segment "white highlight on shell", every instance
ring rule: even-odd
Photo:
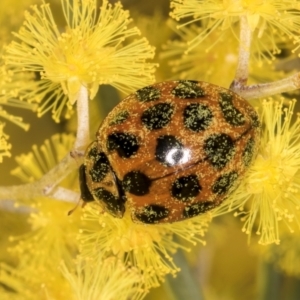
[[[166,162],[171,166],[175,165],[184,164],[188,162],[191,158],[191,153],[190,149],[182,149],[172,148],[167,154],[165,158],[166,158]],[[176,157],[179,153],[179,151],[181,156],[182,156],[179,161],[173,158]]]

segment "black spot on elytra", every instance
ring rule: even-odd
[[[154,105],[143,112],[142,117],[141,115],[141,120],[143,124],[147,129],[152,130],[164,128],[171,120],[173,113],[173,106],[169,103],[159,103],[155,105]]]
[[[187,80],[181,80],[183,81],[179,81],[178,85],[173,89],[171,93],[175,96],[179,98],[186,99],[194,99],[205,96],[204,90],[200,87],[199,88],[198,83],[197,81]]]
[[[191,218],[199,215],[200,214],[204,213],[212,209],[216,206],[213,202],[209,201],[203,201],[205,202],[201,202],[193,204],[186,206],[185,207],[183,211],[183,217],[186,218]]]
[[[236,108],[234,107],[233,102],[233,97],[231,94],[225,93],[220,93],[219,104],[226,122],[233,126],[240,126],[244,124],[245,124],[245,118],[243,114]]]
[[[122,184],[123,189],[128,192],[135,195],[140,196],[148,194],[151,184],[151,180],[143,173],[139,171],[130,171],[124,176]]]
[[[114,125],[118,125],[123,123],[129,116],[129,112],[127,111],[123,111],[119,112],[109,124],[110,126]]]
[[[250,117],[252,121],[252,126],[256,128],[259,128],[261,126],[258,115],[255,111],[253,111],[249,113]]]
[[[89,169],[89,173],[92,179],[92,181],[96,182],[100,182],[103,180],[110,169],[110,165],[105,153],[101,152],[99,152],[94,158],[94,162],[90,170]]]
[[[175,136],[171,135],[162,135],[164,136],[159,136],[157,139],[157,143],[155,152],[155,156],[156,160],[163,164],[167,166],[174,166],[181,163],[184,157],[184,149],[183,145]]]
[[[99,152],[98,151],[97,147],[92,147],[94,148],[91,148],[87,154],[87,157],[90,159],[95,160]]]
[[[185,107],[183,115],[184,121],[184,126],[189,129],[195,132],[199,132],[205,130],[210,126],[213,116],[212,112],[211,111],[208,106],[205,105],[200,103],[192,103],[190,104]]]
[[[184,176],[180,177],[174,181],[171,188],[171,192],[172,196],[179,200],[183,201],[183,202],[192,200],[193,199],[200,193],[201,189],[198,178],[196,175],[187,175],[189,176]]]
[[[120,132],[116,132],[109,135],[107,141],[107,147],[109,151],[111,151],[116,150],[119,156],[123,158],[128,158],[136,154],[139,148],[138,140],[136,136],[130,133]]]
[[[89,202],[94,201],[94,199],[87,185],[86,174],[86,168],[84,164],[82,164],[79,168],[79,182],[81,194],[81,199],[85,202]]]
[[[104,203],[107,210],[114,215],[118,217],[122,217],[125,211],[125,207],[123,199],[112,194],[112,193],[101,187],[94,190],[93,189],[93,193],[95,196],[99,201]]]
[[[224,168],[227,163],[232,159],[235,153],[235,147],[234,142],[231,138],[231,137],[225,134],[221,133],[222,134],[213,134],[211,135],[205,140],[204,145],[204,150],[208,160],[216,169],[220,169]]]
[[[251,138],[248,140],[242,155],[242,159],[245,166],[248,167],[250,165],[253,158],[254,150],[255,146],[255,142],[253,138]]]
[[[231,189],[235,182],[238,177],[238,176],[237,172],[233,171],[232,172],[221,175],[215,182],[212,187],[212,192],[219,195],[223,195],[229,192],[230,188]]]
[[[144,207],[142,212],[140,213],[136,213],[135,215],[137,219],[144,223],[149,224],[157,223],[161,220],[165,218],[169,215],[169,210],[163,206],[159,205],[149,205]]]
[[[160,90],[152,86],[148,86],[146,87],[145,87],[136,91],[136,95],[138,100],[141,102],[147,102],[159,99],[160,97]]]

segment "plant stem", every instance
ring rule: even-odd
[[[0,187],[0,200],[11,200],[15,201],[20,199],[29,201],[37,197],[43,197],[47,196],[60,201],[65,201],[75,203],[78,201],[78,194],[57,186],[64,178],[77,168],[82,162],[85,148],[89,142],[89,113],[88,92],[86,87],[82,86],[81,87],[77,101],[77,111],[78,121],[76,139],[72,151],[65,156],[58,164],[38,180],[32,183],[14,186],[8,186]]]
[[[191,299],[203,300],[204,297],[198,282],[194,275],[191,271],[184,253],[181,249],[178,249],[176,253],[174,254],[173,258],[176,265],[180,268],[180,272],[176,276],[176,278],[174,278],[169,275],[166,278],[165,288],[169,295],[172,300]]]
[[[235,78],[230,87],[233,91],[239,90],[240,88],[245,86],[247,84],[248,76],[248,69],[250,53],[250,49],[252,36],[252,33],[247,20],[246,16],[241,16],[240,19],[240,35],[239,50],[238,63],[236,71]]]
[[[278,81],[268,83],[245,86],[241,87],[240,89],[235,91],[237,93],[241,96],[246,99],[252,99],[266,97],[278,94],[295,90],[300,88],[300,73],[296,73],[296,74]]]
[[[89,106],[88,91],[86,87],[82,85],[81,86],[78,97],[77,102],[77,127],[76,140],[74,146],[74,150],[78,151],[82,150],[86,150],[85,149],[88,144],[90,140],[89,127]]]
[[[240,42],[238,60],[236,73],[235,78],[229,88],[244,98],[249,100],[251,99],[267,97],[278,94],[295,90],[300,88],[300,73],[297,73],[291,76],[275,82],[266,83],[247,86],[248,74],[249,70],[248,69],[250,54],[251,41],[252,37],[252,32],[247,20],[246,16],[240,16]]]
[[[282,280],[282,274],[275,270],[273,265],[262,260],[261,259],[258,274],[258,283],[257,281],[258,287],[258,292],[257,299],[260,300],[267,300],[271,299],[274,300],[278,300],[282,299],[281,296],[280,292]]]
[[[60,162],[40,179],[32,183],[25,184],[13,186],[4,186],[0,187],[0,200],[17,200],[21,199],[24,201],[29,201],[37,197],[43,197],[48,196],[57,200],[64,201],[66,197],[62,193],[58,194],[57,188],[55,188],[64,178],[78,167],[77,161],[73,158],[68,153]],[[70,199],[68,202],[72,202],[76,203],[77,202]],[[59,195],[59,198],[56,198],[55,195]]]

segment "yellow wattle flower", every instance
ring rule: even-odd
[[[170,224],[160,224],[152,225],[133,223],[128,210],[122,219],[116,218],[102,211],[100,206],[96,204],[89,204],[86,209],[83,219],[85,225],[79,236],[81,252],[82,256],[89,259],[97,257],[101,253],[106,256],[114,255],[125,260],[126,265],[136,267],[143,275],[144,284],[146,289],[159,286],[167,274],[175,276],[179,269],[173,261],[172,255],[179,248],[189,251],[190,249],[183,245],[183,241],[187,244],[194,245],[197,243],[205,244],[203,237],[206,231],[211,218],[210,213],[184,221]]]
[[[256,159],[250,168],[238,189],[234,193],[230,198],[228,205],[235,207],[239,207],[239,211],[235,216],[241,216],[241,220],[244,222],[243,231],[250,236],[253,230],[259,235],[259,243],[264,245],[273,243],[280,244],[280,233],[286,226],[290,231],[299,230],[299,214],[297,211],[300,207],[300,146],[299,142],[300,130],[300,117],[297,113],[296,121],[292,119],[295,105],[295,101],[289,101],[286,107],[283,105],[284,101],[264,100],[262,104],[261,118],[262,126],[262,132],[260,148]]]
[[[35,110],[37,105],[33,102],[31,98],[29,102],[23,101],[23,97],[26,92],[29,85],[35,85],[32,74],[25,73],[17,74],[14,73],[13,69],[10,69],[5,66],[3,61],[0,57],[0,164],[2,161],[4,156],[10,156],[10,152],[11,146],[7,141],[9,137],[3,130],[5,123],[2,122],[2,120],[8,121],[18,126],[27,131],[29,128],[29,124],[26,124],[21,117],[13,115],[7,108],[11,107],[24,109],[29,110]],[[24,91],[19,92],[21,87]],[[0,55],[2,55],[2,51],[0,51]]]
[[[253,40],[255,44],[260,39],[259,48],[259,52],[264,52],[265,48],[263,44],[270,44],[274,47],[272,56],[281,50],[274,42],[276,38],[287,39],[292,40],[296,45],[295,49],[299,48],[299,40],[297,32],[300,30],[300,17],[298,13],[300,5],[298,1],[294,0],[238,0],[171,0],[171,7],[173,10],[169,15],[177,21],[188,17],[193,19],[182,23],[178,25],[179,28],[195,22],[197,23],[201,22],[201,31],[196,38],[189,41],[188,52],[204,41],[211,33],[216,32],[220,35],[222,35],[229,30],[234,32],[241,16],[246,16],[248,24],[253,33]]]
[[[3,131],[4,124],[2,123],[0,123],[0,164],[3,160],[3,157],[9,157],[11,156],[10,152],[11,146],[7,141],[8,137]],[[0,111],[1,113],[1,109]]]
[[[58,122],[64,106],[69,116],[72,105],[76,102],[81,86],[88,87],[89,97],[93,100],[100,84],[109,84],[124,92],[131,92],[153,82],[154,78],[155,64],[146,62],[154,56],[154,48],[150,46],[146,39],[139,37],[140,33],[138,29],[132,26],[128,11],[124,10],[119,2],[113,5],[109,4],[107,0],[103,0],[100,9],[100,13],[97,12],[97,0],[79,0],[73,1],[61,0],[66,24],[66,28],[62,33],[59,29],[49,5],[44,3],[40,6],[32,6],[32,13],[26,11],[25,16],[26,20],[20,30],[15,35],[19,42],[13,41],[6,49],[5,61],[8,66],[13,67],[20,71],[38,72],[41,76],[39,90],[35,90],[36,97],[43,102],[38,110],[39,116],[51,108],[54,119]]]
[[[163,50],[160,55],[161,58],[167,60],[172,73],[170,76],[175,79],[194,79],[201,80],[228,88],[235,74],[235,69],[237,64],[238,54],[238,40],[229,34],[227,34],[220,39],[215,32],[207,37],[203,42],[187,52],[188,41],[192,40],[198,36],[200,29],[193,25],[188,27],[184,27],[180,29],[176,29],[174,22],[169,22],[169,24],[180,38],[180,40],[175,39],[163,45]],[[219,44],[216,46],[217,40]],[[225,76],[222,74],[228,74]]]
[[[24,270],[42,267],[49,270],[57,270],[58,263],[63,259],[66,261],[71,261],[74,254],[78,252],[76,238],[80,225],[78,215],[74,214],[71,218],[66,215],[73,206],[68,203],[44,197],[34,198],[29,201],[23,202],[21,194],[18,204],[27,205],[29,210],[27,221],[31,229],[22,235],[9,237],[13,245],[10,248],[10,252],[20,258],[19,268]],[[48,171],[52,168],[64,157],[71,147],[74,142],[74,135],[61,134],[63,135],[55,134],[50,140],[46,140],[41,147],[33,146],[33,151],[16,157],[19,167],[15,168],[11,173],[27,183],[34,182],[40,178]],[[70,189],[76,188],[77,184],[77,173],[67,177],[60,185]],[[24,186],[24,194],[27,190]]]
[[[3,238],[9,239],[10,246],[7,252],[7,263],[0,266],[0,299],[7,299],[37,300],[44,299],[67,299],[70,292],[68,283],[63,277],[59,269],[60,261],[64,260],[69,266],[78,252],[78,244],[76,238],[80,225],[79,213],[68,216],[68,211],[72,208],[73,204],[55,200],[50,197],[43,197],[33,198],[24,202],[20,194],[16,206],[20,208],[14,212],[15,216],[9,225],[18,224],[20,219],[27,220],[27,225],[13,235],[9,230],[3,231]],[[56,134],[39,147],[33,145],[33,151],[16,157],[19,166],[12,173],[26,183],[34,182],[56,165],[69,151],[74,142],[74,135]],[[73,190],[77,188],[77,173],[67,177],[60,185]],[[27,190],[25,184],[22,191],[26,196]],[[6,265],[13,261],[14,265],[10,267]],[[2,292],[2,284],[8,287]]]
[[[135,300],[143,299],[147,291],[143,287],[143,280],[137,269],[130,267],[126,267],[124,263],[115,257],[110,257],[103,259],[94,259],[86,260],[79,258],[75,263],[75,270],[71,271],[65,264],[60,265],[62,273],[70,285],[72,291],[67,298],[70,300],[104,300],[111,299],[126,300],[130,299]]]
[[[295,230],[293,233],[288,230],[284,230],[281,235],[280,238],[281,241],[279,245],[272,244],[264,247],[255,247],[254,249],[255,253],[261,257],[266,261],[273,264],[285,273],[290,276],[298,277],[299,279],[300,273],[300,260],[299,256],[300,242],[300,234],[299,230]],[[299,214],[298,210],[295,214]]]

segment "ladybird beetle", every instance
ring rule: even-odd
[[[257,153],[260,131],[260,125],[257,113],[247,101],[231,91],[215,85],[199,81],[181,80],[157,83],[143,88],[128,96],[111,111],[100,126],[94,142],[88,147],[84,162],[79,171],[80,177],[81,197],[85,202],[97,200],[106,211],[118,218],[122,218],[126,209],[130,209],[132,221],[147,224],[176,222],[199,215],[219,205],[237,186],[240,179]]]

